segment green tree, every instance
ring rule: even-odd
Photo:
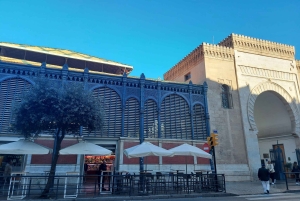
[[[38,81],[32,88],[21,97],[21,102],[15,104],[14,115],[14,120],[13,127],[27,138],[35,136],[44,131],[54,130],[55,134],[55,141],[53,149],[51,166],[48,181],[42,193],[41,197],[48,197],[50,189],[53,185],[57,162],[59,155],[59,151],[61,148],[61,144],[66,134],[78,134],[81,126],[85,127],[89,131],[100,130],[103,124],[103,118],[104,114],[100,99],[94,96],[92,92],[85,90],[82,84],[74,83],[68,83],[60,84],[49,81]]]

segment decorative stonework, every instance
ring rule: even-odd
[[[217,78],[219,85],[220,83],[220,87],[224,84],[228,85],[230,88],[231,90],[232,88],[232,80],[218,78],[218,80]]]
[[[278,71],[266,69],[254,67],[244,66],[241,65],[239,66],[242,72],[242,74],[247,75],[249,75],[259,77],[263,77],[277,79],[285,80],[289,80],[291,81],[296,80],[296,76],[294,73],[290,73],[281,71]]]
[[[253,88],[250,95],[249,94],[248,103],[248,119],[252,130],[257,130],[257,128],[254,117],[254,105],[257,97],[262,93],[266,91],[271,91],[275,92],[281,96],[278,96],[282,101],[287,109],[288,112],[291,120],[292,126],[292,133],[296,134],[300,137],[300,124],[299,111],[297,106],[295,102],[292,97],[291,97],[287,91],[277,84],[269,81],[259,84]]]
[[[294,46],[287,45],[269,41],[250,37],[245,36],[236,34],[231,34],[217,45],[228,47],[234,48],[234,49],[246,52],[262,55],[279,58],[286,59],[294,59],[295,55],[295,50]]]
[[[167,72],[164,75],[164,79],[167,80],[173,80],[180,76],[184,74],[194,67],[205,57],[215,58],[229,60],[233,60],[234,58],[234,52],[232,48],[225,47],[206,43],[203,43],[195,49]]]
[[[233,60],[234,58],[234,50],[232,48],[220,46],[218,45],[214,45],[206,43],[203,43],[202,46],[205,58],[206,57],[210,57],[222,59]]]
[[[299,71],[300,69],[300,60],[296,60],[296,67]]]
[[[184,74],[188,71],[203,59],[204,57],[204,55],[202,45],[199,45],[199,46],[186,56],[168,71],[164,74],[164,80],[173,80],[178,76]]]

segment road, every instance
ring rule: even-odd
[[[263,201],[267,200],[278,201],[299,201],[300,199],[300,193],[277,193],[275,194],[268,194],[250,195],[238,196],[218,197],[206,197],[190,198],[186,198],[166,199],[156,199],[155,201],[201,201],[257,201]],[[146,201],[144,200],[134,200],[137,201]],[[148,200],[150,201],[154,201],[155,200]]]

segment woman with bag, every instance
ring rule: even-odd
[[[268,169],[270,174],[270,177],[272,182],[269,184],[274,185],[275,181],[276,183],[275,175],[275,171],[274,166],[269,159],[267,166],[266,170],[267,169]]]

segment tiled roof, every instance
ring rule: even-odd
[[[25,50],[35,52],[47,54],[52,55],[59,56],[67,58],[71,58],[80,60],[93,62],[97,63],[101,63],[111,65],[129,68],[133,68],[132,66],[116,62],[107,60],[100,58],[84,54],[68,50],[53,48],[43,47],[26,45],[10,43],[0,42],[0,47],[7,47]]]

